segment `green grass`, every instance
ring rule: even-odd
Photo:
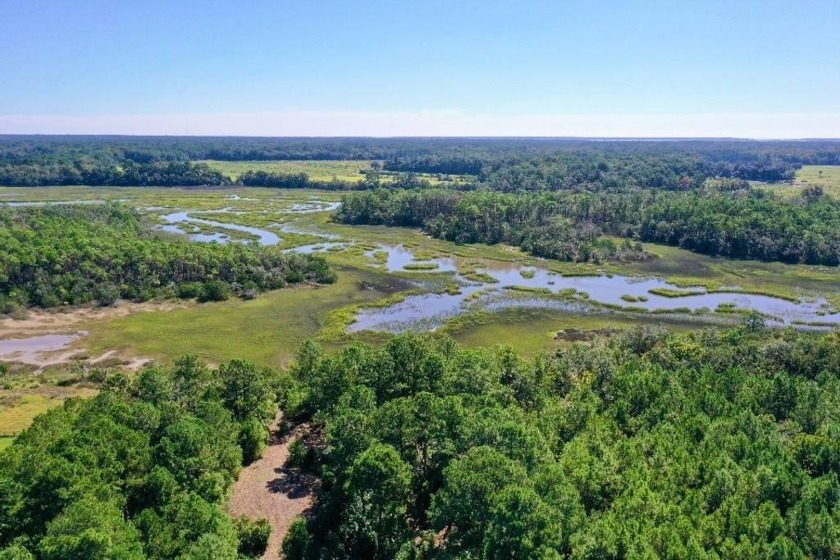
[[[409,263],[403,266],[403,270],[418,271],[426,271],[437,270],[440,266],[436,263],[416,262],[414,263]]]
[[[548,288],[540,287],[532,287],[513,285],[506,286],[502,286],[504,290],[515,292],[531,293],[536,294],[553,295],[552,291]]]
[[[248,171],[263,171],[273,173],[295,174],[304,173],[308,175],[310,179],[320,181],[329,181],[334,178],[351,182],[359,182],[363,180],[364,176],[361,171],[370,169],[371,160],[348,160],[312,161],[308,160],[268,161],[231,161],[205,160],[197,163],[205,163],[212,168],[235,180]]]
[[[674,298],[695,296],[704,294],[704,291],[696,290],[678,290],[667,288],[653,288],[648,290],[649,293],[668,298]]]
[[[470,281],[480,283],[485,283],[494,284],[499,282],[496,278],[486,273],[482,272],[469,272],[463,274],[464,278]]]
[[[840,198],[840,166],[804,166],[796,172],[795,183],[801,185],[807,185],[823,187],[824,191],[836,198]]]
[[[0,390],[0,448],[11,443],[12,439],[30,425],[35,417],[61,404],[67,398],[78,396],[84,397],[97,393],[93,389],[81,387],[67,387],[43,385],[33,380],[27,387]]]
[[[0,407],[0,435],[7,437],[13,437],[30,425],[34,417],[60,404],[62,399],[51,399],[41,395],[35,394],[25,394],[18,397],[6,397],[7,400],[11,401],[11,406],[6,406]]]
[[[607,266],[608,270],[617,274],[653,275],[665,278],[680,288],[703,287],[709,291],[728,290],[766,295],[796,301],[808,296],[833,298],[840,295],[840,268],[808,265],[791,265],[782,263],[718,258],[697,254],[680,248],[648,243],[644,248],[658,258],[642,262]]]
[[[797,171],[793,182],[765,184],[761,185],[761,188],[779,195],[786,198],[792,198],[798,196],[805,187],[812,186],[821,186],[826,194],[835,198],[840,199],[840,166],[828,166],[806,165]]]
[[[449,321],[441,330],[466,346],[492,346],[498,344],[506,344],[512,346],[526,356],[533,356],[543,351],[549,351],[571,343],[570,337],[558,336],[559,331],[573,331],[594,334],[598,331],[629,328],[641,324],[661,325],[677,331],[684,331],[697,328],[696,322],[677,318],[634,316],[608,313],[584,314],[548,309],[512,308],[494,313],[482,311],[458,317]]]
[[[290,160],[244,161],[201,160],[195,163],[203,163],[227,176],[232,180],[236,180],[247,171],[263,171],[271,173],[295,174],[306,173],[311,180],[322,181],[328,181],[336,179],[353,183],[363,181],[365,177],[363,171],[371,170],[371,160]],[[466,175],[444,175],[420,173],[415,175],[419,178],[424,179],[435,185],[448,184],[453,185],[463,183],[470,179]],[[380,171],[380,181],[384,183],[393,182],[402,172],[394,172]]]
[[[111,349],[123,350],[130,354],[168,361],[184,353],[196,354],[212,363],[219,363],[234,358],[246,358],[260,364],[274,367],[287,365],[298,347],[304,340],[316,337],[327,326],[330,312],[350,306],[374,302],[404,288],[402,283],[382,273],[357,269],[338,267],[338,283],[316,287],[307,286],[291,287],[264,294],[251,301],[232,300],[219,303],[197,304],[165,312],[143,312],[88,326],[91,334],[84,341],[94,354]]]
[[[14,439],[13,437],[0,437],[0,452],[1,452],[8,447],[13,443]]]

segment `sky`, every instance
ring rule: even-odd
[[[339,136],[554,136],[816,138],[840,138],[840,0],[645,1],[427,0],[276,0],[272,1],[160,0],[1,0],[0,17],[0,133]]]

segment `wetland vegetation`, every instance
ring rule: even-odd
[[[288,558],[485,558],[674,556],[817,558],[839,551],[836,425],[840,309],[840,207],[830,187],[840,147],[832,142],[608,142],[513,140],[149,139],[0,138],[0,179],[7,184],[69,184],[89,179],[88,186],[0,187],[0,296],[7,316],[0,319],[0,449],[0,557],[67,558],[95,548],[101,557],[204,558],[211,549],[227,558],[260,556],[267,540],[266,526],[230,519],[225,501],[242,464],[259,458],[278,407],[295,435],[286,474],[320,480],[312,515],[293,524],[283,547]]]

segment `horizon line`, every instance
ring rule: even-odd
[[[448,139],[463,140],[547,140],[580,141],[716,141],[771,142],[840,142],[840,136],[834,137],[770,137],[760,138],[745,136],[573,136],[527,135],[393,135],[389,136],[379,135],[299,135],[229,134],[187,134],[179,133],[165,134],[103,133],[10,133],[0,132],[0,138],[111,138],[116,139],[129,138],[206,139],[235,139],[318,140],[325,139],[348,140],[444,140]]]
[[[80,115],[0,115],[0,135],[89,136],[255,137],[332,138],[491,138],[620,139],[626,140],[705,139],[785,140],[832,139],[840,138],[840,112],[784,113],[713,113],[581,114],[544,113],[518,114],[470,113],[450,110],[430,111],[371,111],[286,109],[278,111],[250,112]]]

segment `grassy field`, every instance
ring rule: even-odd
[[[60,404],[64,400],[59,398],[50,398],[39,394],[23,393],[18,395],[6,395],[3,399],[7,404],[0,407],[0,434],[4,437],[13,437],[28,426],[34,417]]]
[[[735,286],[745,292],[766,294],[794,300],[804,297],[826,297],[832,300],[840,296],[840,269],[833,267],[802,265],[791,265],[780,263],[719,258],[696,254],[680,248],[653,244],[645,244],[646,250],[655,255],[656,259],[628,265],[609,267],[617,273],[646,274],[660,276],[680,286],[702,286],[712,289]]]
[[[219,303],[190,305],[186,308],[163,312],[139,313],[89,326],[90,335],[83,341],[93,354],[115,349],[131,354],[162,360],[169,360],[186,353],[196,354],[214,364],[234,358],[246,358],[262,365],[274,367],[286,366],[303,340],[316,337],[324,327],[328,314],[337,308],[374,302],[406,287],[402,282],[385,274],[346,267],[338,267],[338,282],[332,285],[316,287],[302,286],[275,291],[250,301],[235,300]]]
[[[777,193],[785,197],[793,197],[799,194],[805,187],[812,186],[821,186],[826,194],[836,198],[840,199],[840,166],[804,166],[797,171],[793,183],[774,184],[770,184],[763,186],[766,190]]]
[[[9,445],[16,435],[28,427],[35,417],[59,405],[66,399],[72,397],[85,397],[93,395],[96,391],[88,387],[68,386],[60,386],[50,383],[41,383],[34,381],[18,387],[0,389],[0,450]]]
[[[235,204],[245,210],[250,207],[255,210],[273,202],[304,201],[314,197],[324,200],[338,200],[340,193],[307,189],[288,190],[254,187],[215,187],[211,188],[185,187],[99,187],[77,186],[54,186],[52,187],[0,187],[0,202],[39,202],[75,200],[82,201],[98,200],[111,201],[122,201],[139,208],[154,206],[181,208],[197,210],[220,209]]]
[[[204,163],[235,181],[247,171],[260,171],[290,174],[306,173],[311,180],[322,181],[328,181],[336,179],[353,183],[360,182],[365,178],[363,171],[370,170],[372,161],[368,160],[321,160],[317,161],[305,160],[240,161],[201,160],[195,163]],[[444,177],[437,174],[420,173],[415,175],[428,181],[434,185],[443,184],[442,178],[446,178],[451,183],[464,183],[469,177],[460,175],[449,175]],[[382,171],[379,179],[384,183],[393,181],[400,173]]]
[[[441,331],[451,336],[464,346],[489,346],[504,344],[512,346],[525,356],[530,357],[544,351],[549,351],[575,342],[587,340],[596,334],[623,330],[639,325],[661,326],[676,331],[686,331],[702,326],[688,318],[684,319],[658,316],[605,313],[587,315],[565,311],[546,309],[512,308],[494,313],[478,312],[451,320]]]
[[[304,160],[272,161],[234,161],[205,160],[196,163],[205,163],[212,168],[235,180],[248,171],[260,171],[291,174],[306,173],[311,180],[328,181],[334,178],[352,182],[358,182],[363,180],[364,176],[361,171],[370,169],[371,160],[314,161]]]

